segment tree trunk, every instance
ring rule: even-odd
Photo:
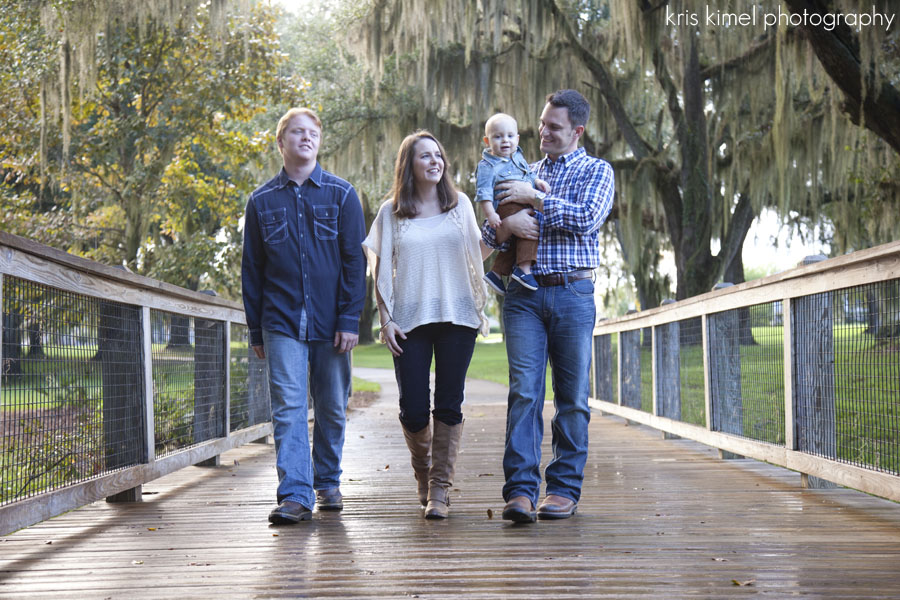
[[[750,307],[742,307],[738,309],[738,331],[739,343],[742,345],[757,345],[753,337],[750,311]],[[736,253],[726,269],[724,278],[726,282],[737,284],[745,282],[745,278],[742,257],[742,253]]]
[[[29,341],[29,348],[28,359],[40,359],[45,358],[46,355],[43,346],[43,323],[39,320],[31,320],[26,327]]]
[[[170,323],[169,338],[165,349],[191,348],[190,331],[190,317],[180,315],[172,314]]]
[[[2,343],[2,375],[4,379],[9,376],[13,376],[21,374],[22,370],[21,366],[22,350],[22,333],[21,328],[23,319],[21,314],[17,312],[3,312]]]

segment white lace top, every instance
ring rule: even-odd
[[[390,316],[405,334],[424,323],[448,322],[481,330],[482,334],[488,334],[488,325],[483,310],[488,297],[483,282],[483,267],[479,242],[481,238],[471,201],[461,192],[457,206],[447,212],[433,217],[412,219],[395,217],[391,199],[381,205],[367,238],[363,242],[371,269],[374,274],[376,260],[381,261],[376,285]]]

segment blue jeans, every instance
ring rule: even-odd
[[[585,279],[558,286],[543,287],[531,292],[514,281],[510,282],[504,301],[503,315],[510,375],[505,453],[503,463],[506,482],[502,490],[505,501],[517,496],[525,496],[537,505],[541,480],[540,470],[546,369],[548,359],[552,368],[555,414],[551,421],[553,458],[545,468],[546,492],[579,501],[587,455],[590,412],[588,405],[592,334],[596,314],[593,295],[593,281]]]
[[[276,455],[276,466],[279,482],[277,493],[278,503],[289,499],[312,509],[315,502],[315,490],[331,489],[340,485],[342,451],[345,433],[345,415],[351,387],[350,353],[338,354],[330,341],[313,341],[297,340],[282,334],[264,330],[263,337],[268,368]],[[315,412],[312,452],[310,450],[308,420],[308,398]]]
[[[394,357],[395,373],[399,389],[400,421],[409,432],[418,432],[430,423],[430,368],[433,355],[435,366],[434,419],[451,426],[462,423],[461,405],[464,399],[466,373],[473,354],[477,330],[449,323],[432,323],[417,327],[408,333],[406,340],[398,340],[403,353],[398,357]]]

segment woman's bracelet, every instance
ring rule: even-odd
[[[394,322],[393,319],[390,319],[380,327],[380,331],[383,331],[390,323]]]

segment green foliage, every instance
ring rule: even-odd
[[[274,97],[287,104],[305,104],[305,86],[298,74],[284,74],[285,59],[275,29],[276,11],[264,3],[238,14],[223,15],[209,3],[173,3],[163,17],[152,11],[135,19],[109,17],[109,23],[90,36],[70,11],[78,6],[56,1],[42,5],[60,29],[49,34],[41,29],[41,3],[4,3],[0,26],[0,57],[9,58],[0,69],[0,128],[1,217],[4,228],[109,264],[124,264],[135,271],[195,289],[202,286],[236,297],[240,238],[237,225],[247,196],[261,181],[274,149],[272,116],[262,119]],[[55,44],[76,37],[94,50],[90,78],[57,71]],[[62,90],[60,107],[43,106],[51,88]],[[257,127],[257,118],[267,122],[264,128]]]

